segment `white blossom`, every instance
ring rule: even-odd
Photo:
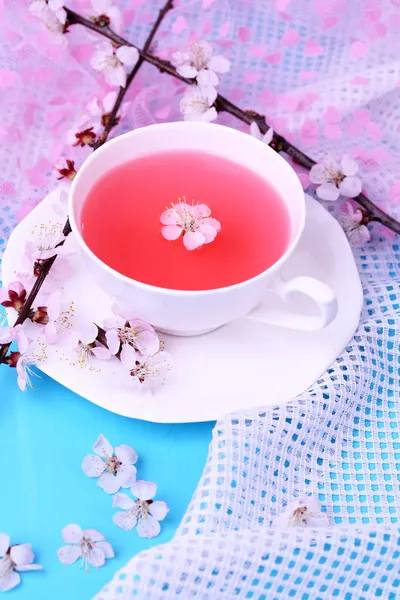
[[[333,201],[338,199],[340,195],[350,198],[353,198],[360,194],[362,189],[362,181],[355,175],[358,170],[358,165],[356,161],[345,155],[342,159],[340,163],[331,155],[327,154],[323,161],[313,166],[310,171],[310,181],[316,184],[320,184],[316,190],[317,196],[323,200]]]
[[[17,586],[21,580],[18,571],[40,570],[42,566],[38,564],[33,564],[34,556],[31,545],[27,543],[10,546],[10,537],[4,533],[0,533],[0,591],[6,592]]]
[[[67,565],[75,562],[81,557],[81,566],[85,568],[86,572],[88,571],[88,565],[98,568],[104,565],[106,560],[114,557],[114,552],[111,544],[105,540],[104,536],[99,532],[93,529],[82,530],[79,525],[71,524],[62,529],[62,536],[64,540],[68,545],[64,546],[58,550],[58,555],[60,562]]]
[[[167,352],[161,351],[152,356],[143,356],[137,352],[129,345],[125,344],[122,349],[120,354],[121,362],[127,370],[130,384],[138,391],[153,391],[164,384],[168,372],[171,368],[171,357]]]
[[[101,433],[92,448],[96,454],[86,455],[83,460],[82,465],[82,469],[87,476],[92,477],[99,477],[98,484],[106,493],[113,494],[118,491],[121,487],[126,488],[130,487],[136,479],[136,467],[134,466],[137,461],[137,454],[134,448],[125,444],[120,445],[114,449],[105,437]]]
[[[65,33],[65,26],[67,19],[67,14],[63,6],[63,0],[35,0],[30,3],[29,10],[31,13],[42,21],[50,32],[57,35],[61,35]]]
[[[270,126],[269,128],[265,134],[262,134],[258,125],[256,121],[253,121],[250,126],[250,134],[257,139],[268,145],[270,144],[273,138],[274,132],[272,128]]]
[[[102,26],[110,26],[116,33],[120,33],[122,28],[122,16],[121,12],[117,7],[112,5],[112,0],[91,0],[92,7],[94,12],[93,18],[94,22]]]
[[[359,246],[366,242],[370,241],[371,235],[367,226],[362,222],[363,218],[363,212],[359,209],[355,209],[350,202],[346,202],[342,207],[342,211],[339,216],[338,219],[342,226],[351,244],[355,246]]]
[[[131,492],[137,499],[136,501],[132,500],[127,494],[121,493],[117,493],[113,499],[113,507],[118,507],[124,510],[116,513],[113,518],[114,523],[125,531],[128,531],[135,527],[140,536],[146,538],[152,538],[158,535],[161,529],[159,521],[163,520],[169,512],[169,508],[165,502],[152,500],[156,493],[157,487],[155,483],[138,480],[131,487]]]
[[[133,67],[137,62],[139,58],[139,53],[136,48],[128,46],[121,46],[116,49],[110,42],[106,41],[101,43],[97,46],[94,54],[91,60],[91,64],[94,69],[104,74],[106,81],[109,85],[113,85],[125,87],[126,83],[127,73],[123,66]]]
[[[175,52],[172,56],[172,62],[181,76],[189,78],[195,78],[200,88],[205,89],[213,88],[220,83],[218,75],[229,71],[230,67],[230,61],[221,55],[213,56],[213,48],[206,40],[200,40],[192,43],[186,52]]]
[[[216,92],[214,97],[205,95],[202,92],[199,87],[194,85],[188,87],[180,103],[180,109],[186,121],[200,121],[211,122],[217,119],[218,115],[216,109],[213,105],[216,97]]]
[[[271,525],[272,528],[276,528],[278,529],[292,527],[317,527],[326,526],[330,523],[327,515],[321,511],[321,505],[317,497],[309,495],[311,496],[299,497],[288,503],[283,512],[276,516]]]

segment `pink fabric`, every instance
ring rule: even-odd
[[[399,216],[400,160],[400,77],[399,8],[393,0],[312,0],[244,0],[240,2],[218,2],[211,0],[175,0],[176,8],[166,17],[151,51],[168,58],[178,49],[184,49],[189,40],[206,38],[214,45],[216,53],[221,53],[232,61],[231,73],[221,75],[220,92],[243,107],[263,112],[274,128],[319,161],[328,150],[340,158],[345,152],[359,160],[363,190],[392,214]],[[89,63],[96,43],[103,40],[78,25],[71,27],[64,44],[55,44],[43,24],[29,13],[28,4],[21,0],[5,0],[4,16],[0,21],[0,154],[0,253],[12,226],[57,183],[52,167],[60,155],[73,159],[77,168],[91,151],[88,147],[71,147],[66,142],[65,133],[86,109],[87,102],[96,94],[101,100],[110,90],[102,74],[94,71]],[[113,134],[152,123],[180,119],[179,103],[186,86],[144,64],[128,94],[130,105],[127,114]],[[123,10],[123,36],[141,46],[163,2],[159,0],[114,3]],[[93,12],[88,0],[70,0],[69,7],[89,17]],[[229,115],[222,115],[219,122],[248,131],[247,127]],[[302,173],[303,185],[308,179]]]

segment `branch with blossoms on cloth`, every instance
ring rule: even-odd
[[[329,156],[319,165],[266,124],[265,116],[250,110],[243,110],[218,93],[219,76],[229,70],[230,64],[226,57],[213,55],[211,44],[205,41],[194,42],[187,51],[174,53],[170,61],[161,59],[151,53],[150,46],[165,16],[173,7],[173,0],[168,0],[161,9],[142,50],[120,36],[122,20],[120,11],[107,0],[92,0],[93,14],[87,18],[64,6],[60,0],[34,0],[28,9],[41,20],[52,34],[65,40],[65,34],[73,25],[81,25],[107,39],[97,45],[91,61],[92,67],[103,75],[110,86],[119,86],[119,92],[110,92],[102,101],[94,100],[88,107],[88,115],[84,115],[68,132],[67,139],[71,145],[96,149],[106,141],[110,133],[127,112],[123,99],[142,64],[148,63],[188,85],[180,106],[185,120],[215,121],[221,112],[226,112],[250,126],[250,133],[264,143],[268,144],[276,151],[285,153],[297,164],[310,170],[310,181],[318,185],[316,195],[323,200],[336,200],[340,195],[353,199],[358,205],[347,203],[341,221],[347,234],[353,243],[360,243],[371,238],[367,224],[376,220],[395,232],[400,234],[400,223],[385,213],[361,192],[361,181],[357,176],[358,164],[346,155],[340,162]],[[16,282],[3,292],[2,305],[16,308],[18,315],[13,327],[4,329],[0,338],[0,362],[17,367],[20,385],[23,389],[29,381],[30,361],[39,360],[28,343],[22,326],[27,320],[43,328],[59,331],[65,315],[57,296],[50,298],[51,312],[56,318],[49,316],[49,306],[32,307],[44,284],[60,261],[61,249],[71,230],[67,219],[60,241],[45,249],[48,255],[39,259],[36,253],[33,263],[35,280],[28,296],[21,282]],[[142,336],[146,333],[151,337],[146,342],[153,352],[156,344],[154,331],[150,325],[136,322],[135,317],[116,307],[111,345],[105,329],[91,323],[77,342],[78,363],[85,363],[94,357],[105,358],[112,354],[125,361],[132,379],[141,384],[161,379],[158,374],[167,372],[169,365],[166,353],[158,351],[147,356],[143,352]],[[60,178],[70,182],[76,175],[75,163],[67,158],[60,161],[56,167]],[[24,351],[9,353],[11,341],[19,342]],[[44,248],[36,247],[37,252],[42,252]],[[17,296],[18,310],[14,305]]]
[[[107,360],[116,357],[126,368],[131,386],[150,392],[163,383],[170,368],[171,356],[162,350],[158,336],[152,326],[128,311],[116,305],[112,306],[114,314],[104,321],[104,328],[94,324],[85,324],[71,335],[73,307],[63,305],[60,291],[53,288],[61,283],[56,276],[54,285],[49,287],[50,293],[44,293],[51,273],[74,252],[68,250],[65,243],[71,231],[68,218],[61,230],[41,228],[33,241],[27,243],[24,257],[29,272],[25,275],[31,291],[28,295],[24,283],[16,281],[0,289],[0,304],[4,307],[15,311],[17,317],[12,327],[5,327],[5,320],[0,320],[0,362],[16,369],[18,384],[22,391],[32,386],[31,377],[36,374],[32,368],[46,359],[46,345],[55,343],[61,338],[69,335],[69,345],[79,366],[90,366],[94,359]],[[80,131],[66,132],[71,145],[90,146],[95,150],[106,142],[112,128],[116,126],[124,113],[123,99],[144,61],[135,48],[126,48],[120,55],[110,78],[112,83],[121,85],[118,94],[112,92],[100,103],[95,100],[88,108],[93,116],[99,117],[103,131],[97,136],[92,126],[85,126],[82,120]],[[36,0],[30,6],[31,12],[45,22],[50,31],[56,34],[67,30],[66,13],[58,0]],[[143,51],[147,52],[165,16],[173,7],[173,0],[168,0],[161,9],[143,47]],[[60,159],[55,167],[60,179],[71,182],[76,174],[74,162],[68,159]],[[100,12],[94,19],[106,24],[110,17],[118,19],[119,11],[111,8],[108,17]],[[37,305],[36,301],[41,292],[46,300],[46,305]],[[123,65],[132,65],[132,71],[127,75]],[[9,351],[13,342],[17,344],[18,351]]]

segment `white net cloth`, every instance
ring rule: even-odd
[[[247,414],[230,415],[217,423],[203,476],[179,529],[171,542],[141,553],[130,561],[98,595],[95,600],[157,599],[178,597],[207,599],[240,598],[264,600],[275,598],[322,599],[337,597],[345,600],[379,597],[393,600],[398,597],[400,554],[398,519],[399,515],[400,446],[397,402],[399,391],[399,246],[382,243],[359,252],[357,257],[365,294],[365,306],[355,338],[327,373],[306,393],[289,404]],[[271,521],[295,496],[317,495],[330,519],[330,525],[325,528],[270,529]]]
[[[373,597],[394,600],[399,596],[400,423],[398,414],[399,370],[400,251],[396,241],[380,240],[377,226],[371,243],[356,254],[365,293],[365,305],[357,335],[328,372],[307,393],[288,404],[243,415],[230,415],[216,424],[205,471],[181,525],[172,542],[149,550],[132,559],[95,598],[101,600],[192,598],[319,599],[367,600]],[[268,115],[269,123],[317,160],[330,149],[340,156],[347,151],[358,159],[365,192],[393,215],[399,215],[400,186],[399,137],[400,109],[400,0],[234,0],[182,0],[160,30],[156,51],[167,57],[191,38],[207,38],[232,61],[231,74],[223,76],[219,91],[244,108],[252,108]],[[40,24],[29,18],[25,2],[6,0],[4,17],[0,23],[0,111],[3,117],[0,129],[0,252],[13,226],[54,184],[50,167],[62,152],[80,164],[90,150],[65,148],[64,133],[93,93],[100,93],[104,82],[90,69],[89,58],[95,38],[77,26],[68,34],[69,48],[60,54],[42,43]],[[144,66],[129,95],[132,102],[124,129],[179,118],[179,100],[185,88],[148,66]],[[317,495],[331,522],[328,528],[271,530],[271,520],[295,497],[309,494]],[[161,1],[136,2],[124,30],[125,37],[141,45]],[[76,0],[69,6],[88,15],[88,2]],[[242,125],[228,115],[222,115],[219,121],[238,128]]]

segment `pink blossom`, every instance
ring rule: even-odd
[[[46,317],[41,321],[35,321],[40,324],[38,328],[43,332],[47,344],[51,345],[57,342],[57,340],[68,332],[70,332],[72,327],[72,319],[74,311],[73,302],[67,307],[61,303],[61,290],[57,290],[47,297]]]
[[[205,244],[211,243],[215,238],[221,229],[221,224],[215,219],[211,217],[211,210],[204,204],[199,204],[191,205],[187,204],[185,196],[183,200],[179,199],[179,203],[164,211],[159,219],[163,225],[162,232],[163,237],[168,240],[177,240],[183,232],[183,242],[187,250],[193,250]]]
[[[338,199],[340,195],[350,198],[354,198],[361,193],[362,187],[361,180],[354,176],[358,170],[358,166],[355,160],[345,155],[339,163],[332,155],[327,154],[322,162],[313,166],[310,171],[310,181],[316,184],[320,184],[316,189],[317,196],[323,200],[333,201]]]
[[[284,511],[276,516],[271,525],[272,528],[279,529],[293,527],[319,527],[328,526],[329,520],[326,513],[321,512],[321,505],[318,499],[314,496],[303,496],[295,499],[287,504]]]
[[[8,308],[12,308],[18,312],[22,309],[26,301],[26,296],[27,294],[26,290],[21,282],[16,281],[10,283],[7,287],[3,286],[0,290],[0,303],[3,307]]]
[[[67,143],[74,147],[78,146],[83,147],[87,145],[89,146],[93,146],[96,140],[96,135],[100,128],[98,125],[97,128],[90,118],[83,114],[68,130],[66,135],[66,139]]]
[[[47,359],[46,348],[44,344],[38,341],[29,342],[25,335],[19,339],[18,350],[15,354],[14,361],[16,358],[17,382],[21,391],[26,391],[27,387],[34,388],[30,377],[34,376],[39,377],[36,372],[32,368],[32,366],[36,366]]]
[[[359,208],[355,209],[351,202],[347,202],[342,206],[342,211],[338,218],[351,244],[355,246],[359,246],[366,242],[370,241],[371,237],[370,232],[366,225],[363,222],[363,213]]]
[[[142,356],[138,353],[130,345],[125,344],[122,349],[120,354],[121,362],[128,371],[130,384],[138,391],[153,391],[164,384],[167,374],[171,368],[171,357],[167,352],[161,351],[152,356]]]
[[[14,327],[10,326],[2,326],[0,329],[0,344],[6,344],[11,343],[15,341],[17,344],[20,352],[27,347],[28,343],[28,339],[25,330],[25,326],[19,324]]]
[[[94,54],[91,60],[91,65],[95,70],[103,73],[108,84],[112,86],[116,86],[125,87],[126,83],[127,74],[124,66],[129,67],[133,67],[137,62],[139,58],[139,54],[136,48],[128,46],[121,46],[115,49],[111,42],[106,41],[101,43],[97,46]]]
[[[74,352],[75,352],[77,364],[82,368],[85,367],[92,367],[93,357],[97,358],[101,360],[108,360],[112,357],[110,350],[97,342],[98,327],[93,323],[80,324],[79,331],[72,331],[70,338],[70,343],[72,342]]]
[[[115,514],[113,518],[114,523],[125,531],[128,531],[135,527],[139,535],[144,538],[152,538],[157,536],[160,532],[161,528],[159,522],[167,516],[169,509],[166,503],[162,501],[153,501],[157,488],[155,483],[138,480],[131,485],[131,492],[137,499],[136,501],[132,500],[127,494],[122,493],[118,493],[114,496],[112,506],[124,509]]]
[[[159,350],[160,345],[158,335],[152,326],[148,323],[115,305],[113,307],[114,316],[107,318],[104,323],[108,348],[112,354],[116,355],[123,346],[128,345],[135,349],[143,356],[150,356],[156,354]]]
[[[117,7],[112,5],[112,0],[91,0],[92,6],[94,12],[93,21],[97,24],[104,27],[108,26],[112,29],[117,33],[120,33],[122,28],[122,16],[121,12]]]

